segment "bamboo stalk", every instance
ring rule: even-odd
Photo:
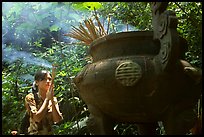
[[[74,31],[69,34],[65,34],[65,36],[69,36],[73,38],[77,39],[81,41],[85,41],[84,42],[89,44],[93,41],[90,37],[90,36],[86,34],[81,30],[73,26],[72,25],[73,29],[72,27],[73,30]]]
[[[108,21],[107,32],[106,30],[107,34],[108,34],[110,23],[110,19],[111,21],[110,15],[108,15]]]
[[[103,30],[101,26],[102,26],[99,19],[98,18],[96,14],[96,11],[95,13],[95,18],[97,22],[98,26],[98,28],[99,36],[103,36]]]
[[[95,29],[98,37],[101,37],[100,27],[96,27],[95,25]]]
[[[74,35],[69,33],[69,34],[64,35],[67,36],[68,36],[76,39],[82,41],[84,41],[82,38],[77,35]]]
[[[103,21],[102,27],[104,28],[105,20],[104,18]],[[103,35],[102,33],[101,37]]]
[[[67,34],[64,35],[67,36],[68,36],[76,39],[82,41],[87,44],[89,44],[93,41],[89,39],[87,39],[83,37],[79,34],[76,32],[71,32]]]
[[[91,23],[90,19],[89,18],[88,23],[90,27],[90,32],[93,36],[95,40],[97,37],[96,37],[94,29],[92,24]]]
[[[88,20],[83,21],[85,22],[85,24],[89,31],[92,38],[93,39],[95,39],[95,37],[92,31],[91,25],[90,24]]]
[[[73,28],[72,29],[77,32],[81,34],[86,36],[86,35],[83,31],[79,29],[74,26],[72,26]]]
[[[107,34],[104,28],[101,24],[99,19],[97,19],[97,21],[99,25],[100,29],[101,27],[102,33],[101,32],[102,36],[107,35]]]
[[[88,35],[87,35],[79,29],[78,29],[73,26],[75,28],[75,32],[79,34],[83,39],[88,39],[89,41],[89,39],[93,41],[93,40],[88,33]]]
[[[86,38],[84,35],[77,31],[73,31],[72,33],[73,35],[81,37],[82,39]]]
[[[79,27],[86,35],[87,36],[92,40],[93,40],[90,35],[87,31],[82,25],[81,23]]]
[[[99,30],[97,28],[98,33],[99,32],[99,36],[101,36],[101,28],[99,26],[98,20],[96,18],[97,18],[97,15],[95,7],[94,8],[94,15],[96,20],[97,20],[98,25],[99,29]]]
[[[101,23],[97,15],[95,8],[94,7],[95,18],[98,24],[99,28],[101,28],[102,32],[101,30],[101,36],[106,35],[108,34],[106,33],[103,26],[105,25],[101,25]]]
[[[89,22],[91,26],[92,31],[95,37],[96,40],[98,37],[99,37],[96,32],[96,28],[92,20],[90,19],[89,18]]]
[[[81,22],[78,28],[72,25],[72,31],[70,33],[66,34],[64,34],[64,36],[68,36],[83,42],[87,45],[91,45],[89,44],[94,41],[96,39],[102,36],[107,35],[106,31],[105,30],[98,17],[97,16],[95,9],[94,8],[95,14],[95,18],[98,24],[98,26],[96,26],[91,18],[84,20],[85,27],[84,27]],[[110,24],[110,20],[109,18],[109,22]],[[109,27],[108,28],[109,30]],[[108,33],[108,30],[107,31]]]
[[[57,74],[55,74],[56,66],[57,65],[52,64],[52,75],[51,84],[54,84],[55,75]]]

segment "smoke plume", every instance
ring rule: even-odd
[[[48,36],[55,38],[53,35],[56,31],[58,33],[57,36],[58,37],[57,41],[68,43],[75,41],[71,38],[64,36],[62,36],[72,30],[72,26],[70,25],[77,26],[85,19],[91,17],[90,12],[80,11],[73,9],[69,4],[71,3],[59,2],[3,2],[2,5],[2,60],[12,63],[18,59],[21,59],[24,63],[33,64],[50,68],[51,64],[47,61],[36,57],[31,54],[28,47],[33,46],[33,43],[28,43],[33,38],[44,37],[38,35],[42,33],[37,33],[38,30],[45,30],[41,32],[50,35]],[[109,26],[110,30],[109,32],[118,32],[127,31],[127,25],[120,22],[112,18],[110,24],[116,24]],[[105,20],[104,27],[106,30],[108,25],[107,19],[100,19],[101,21]],[[134,30],[133,26],[128,25],[128,31]],[[17,46],[20,46],[21,51],[17,51]],[[8,49],[8,42],[12,45]],[[44,25],[45,27],[48,23],[47,28],[42,28]]]

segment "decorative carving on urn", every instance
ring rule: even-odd
[[[116,69],[115,76],[116,78],[119,82],[120,83],[125,86],[133,86],[142,76],[142,71],[140,65],[139,65],[136,63],[131,61],[127,61],[125,62],[120,64]]]
[[[165,70],[169,69],[168,70],[173,68],[175,63],[179,58],[179,45],[180,39],[178,33],[176,29],[177,29],[178,20],[176,16],[175,12],[167,10],[166,9],[168,5],[168,2],[153,2],[151,3],[152,13],[152,22],[154,35],[153,38],[160,41],[161,47],[160,52],[156,58],[157,61],[158,59],[158,64],[156,65],[161,65],[161,71]]]

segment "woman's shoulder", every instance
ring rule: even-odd
[[[34,100],[34,94],[32,93],[30,93],[26,95],[25,99],[26,101],[30,100]]]

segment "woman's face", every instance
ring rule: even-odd
[[[38,85],[38,90],[45,93],[48,91],[51,85],[51,76],[48,72],[45,76],[44,80],[38,81],[36,81],[37,87]]]

